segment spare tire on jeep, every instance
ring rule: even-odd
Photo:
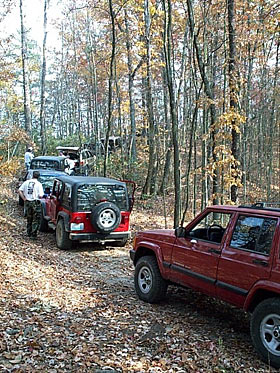
[[[119,225],[121,221],[121,213],[118,207],[114,204],[110,202],[102,202],[93,207],[90,217],[91,224],[98,232],[105,233],[109,233],[115,230]]]

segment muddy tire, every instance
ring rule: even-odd
[[[42,232],[47,232],[49,231],[48,222],[44,217],[44,213],[42,207],[41,209],[41,213],[40,222],[39,231]]]
[[[135,290],[139,298],[144,301],[150,303],[157,303],[165,297],[167,289],[167,283],[162,277],[158,265],[156,258],[153,256],[144,256],[139,259],[136,264],[135,270],[134,279]]]
[[[64,223],[63,219],[60,219],[57,224],[56,229],[56,241],[57,247],[64,250],[73,248],[73,241],[69,238],[69,234],[70,233],[66,232]]]
[[[255,348],[264,362],[276,368],[280,368],[280,298],[270,298],[261,302],[255,309],[252,315],[251,320],[250,326],[251,334],[252,341]]]

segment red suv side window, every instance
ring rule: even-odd
[[[274,232],[276,227],[277,219],[248,216],[242,215],[239,217],[234,230],[230,244],[231,247],[238,249],[242,249],[252,251],[266,255],[269,255],[271,249]]]
[[[188,232],[187,231],[187,236],[198,239],[210,241],[214,242],[219,243],[221,242],[225,231],[231,218],[231,213],[220,213],[211,211],[205,216]]]

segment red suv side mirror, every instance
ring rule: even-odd
[[[178,239],[179,238],[185,237],[186,233],[186,231],[184,227],[177,227],[175,230],[175,235]]]

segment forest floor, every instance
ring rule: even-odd
[[[133,266],[129,258],[130,243],[124,248],[106,248],[83,245],[72,251],[63,251],[56,248],[54,233],[40,233],[38,241],[30,241],[25,235],[25,220],[17,198],[15,181],[2,179],[0,197],[0,372],[41,372],[45,373],[76,372],[263,372],[276,371],[261,362],[253,349],[250,338],[248,316],[241,311],[221,302],[182,288],[169,287],[167,298],[159,304],[153,305],[142,302],[135,295],[133,283]],[[159,209],[160,201],[138,202],[132,215],[132,231],[148,228],[164,227],[164,220]],[[172,226],[170,218],[167,225]]]

